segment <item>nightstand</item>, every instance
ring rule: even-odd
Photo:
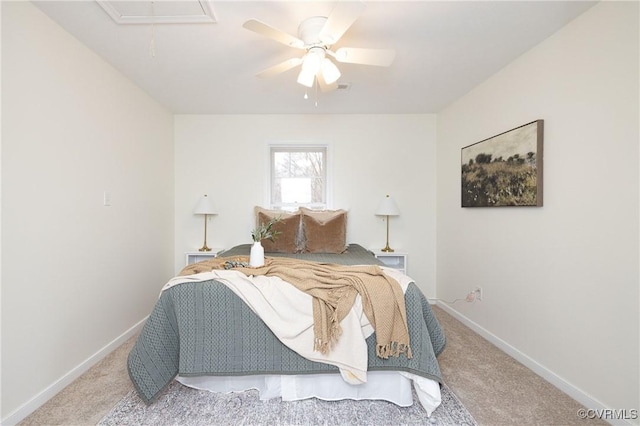
[[[393,252],[384,252],[378,249],[374,250],[370,250],[374,253],[375,257],[385,264],[385,266],[396,269],[405,274],[407,274],[407,261],[408,253],[401,250],[397,250]]]
[[[211,251],[194,251],[185,253],[185,259],[186,265],[206,260],[217,257],[219,253],[224,250],[221,248],[212,248]]]

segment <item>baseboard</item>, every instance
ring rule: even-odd
[[[602,403],[556,374],[528,356],[454,309],[445,303],[438,301],[437,306],[441,308],[475,332],[543,378],[563,392],[571,397],[588,409],[595,410],[609,410],[612,408],[606,406]],[[613,425],[622,425],[626,426],[633,425],[630,421],[624,420],[610,420],[606,419],[606,421]]]
[[[0,424],[5,425],[15,425],[21,421],[36,410],[84,373],[120,346],[127,340],[141,330],[147,318],[146,317],[126,331],[59,379],[43,390],[27,402],[1,420]]]

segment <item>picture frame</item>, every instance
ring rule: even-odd
[[[505,207],[510,206],[543,207],[543,140],[544,120],[539,119],[462,148],[461,153],[461,207]]]

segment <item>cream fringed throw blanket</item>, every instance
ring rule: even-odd
[[[277,257],[265,259],[265,266],[256,268],[248,267],[233,268],[248,276],[253,275],[277,276],[313,297],[314,337],[314,349],[324,354],[329,352],[341,334],[340,323],[352,308],[357,294],[361,295],[364,312],[375,330],[377,339],[376,349],[377,357],[386,358],[404,353],[408,358],[412,357],[408,332],[404,296],[401,287],[395,280],[384,274],[381,268],[375,265],[348,266]],[[222,257],[186,266],[179,275],[189,275],[224,268],[226,261],[248,262],[248,258],[226,258]]]

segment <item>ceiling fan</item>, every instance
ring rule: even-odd
[[[255,19],[248,20],[242,26],[247,29],[291,47],[305,51],[304,56],[291,58],[258,73],[256,77],[267,78],[284,72],[301,65],[301,69],[296,82],[308,87],[312,87],[316,81],[321,90],[328,91],[336,89],[338,85],[337,81],[341,75],[340,71],[330,58],[342,63],[346,63],[387,67],[391,65],[395,57],[395,50],[380,49],[342,47],[333,52],[332,47],[352,25],[364,10],[365,6],[361,1],[340,1],[334,8],[328,17],[320,16],[314,16],[306,19],[298,26],[298,38]]]

